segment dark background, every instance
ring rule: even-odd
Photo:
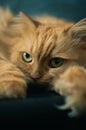
[[[5,124],[7,121],[9,125],[11,120],[15,127],[16,122],[17,123],[21,126],[25,123],[25,124],[27,127],[32,124],[37,124],[39,127],[39,123],[43,125],[39,128],[42,129],[40,128],[46,125],[44,124],[49,124],[49,126],[52,126],[54,124],[55,127],[56,125],[56,130],[60,125],[60,129],[63,128],[70,128],[68,129],[75,128],[79,128],[83,126],[81,123],[82,121],[84,124],[85,120],[85,117],[75,118],[72,119],[67,116],[67,112],[58,110],[55,108],[55,104],[60,104],[62,100],[60,99],[63,97],[61,97],[55,93],[54,92],[46,91],[42,88],[37,86],[34,86],[32,85],[29,90],[28,93],[29,93],[26,99],[10,100],[1,100],[0,103],[0,120],[1,118],[0,126],[3,122]],[[46,14],[52,15],[60,18],[64,18],[68,20],[77,21],[78,21],[81,19],[86,17],[86,0],[0,0],[0,6],[7,7],[8,7],[16,14],[17,14],[21,11],[23,11],[29,15]]]

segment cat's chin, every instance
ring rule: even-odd
[[[35,80],[31,78],[28,78],[30,79],[26,82],[34,84],[45,85],[49,86],[49,82],[45,81],[44,81],[40,79]]]

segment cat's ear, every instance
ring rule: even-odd
[[[72,26],[69,31],[70,31],[71,35],[74,40],[77,40],[78,44],[84,48],[86,48],[86,18],[85,18],[81,20]]]
[[[12,28],[17,29],[21,29],[24,28],[22,29],[27,28],[34,29],[38,27],[40,24],[39,22],[34,20],[30,17],[25,14],[26,13],[20,12],[20,14],[16,17],[15,17],[9,22],[9,26]]]
[[[28,24],[29,26],[34,27],[34,28],[39,26],[41,24],[39,22],[26,15],[25,13],[21,12],[19,13],[21,14],[19,14],[23,21],[24,22]]]

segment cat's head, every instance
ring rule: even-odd
[[[27,78],[40,83],[47,83],[52,84],[55,78],[57,78],[58,79],[60,74],[65,71],[65,69],[72,65],[79,63],[82,59],[80,59],[81,51],[82,53],[84,48],[80,49],[81,47],[79,41],[81,39],[86,39],[85,37],[82,37],[83,33],[86,32],[86,21],[84,20],[79,23],[82,23],[82,24],[77,23],[79,24],[72,25],[71,23],[62,22],[61,24],[51,24],[46,24],[38,22],[21,13],[19,17],[15,18],[9,22],[7,28],[1,34],[0,42],[4,44],[2,45],[1,43],[3,49],[2,50],[3,56],[20,68],[25,74]],[[83,28],[83,23],[85,24],[85,31],[83,31],[79,30],[78,26],[82,26]],[[78,33],[81,31],[82,33]],[[80,35],[81,37],[78,36]]]

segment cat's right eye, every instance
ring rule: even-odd
[[[29,63],[32,62],[32,58],[30,54],[26,52],[23,52],[22,54],[22,58],[24,61]]]

